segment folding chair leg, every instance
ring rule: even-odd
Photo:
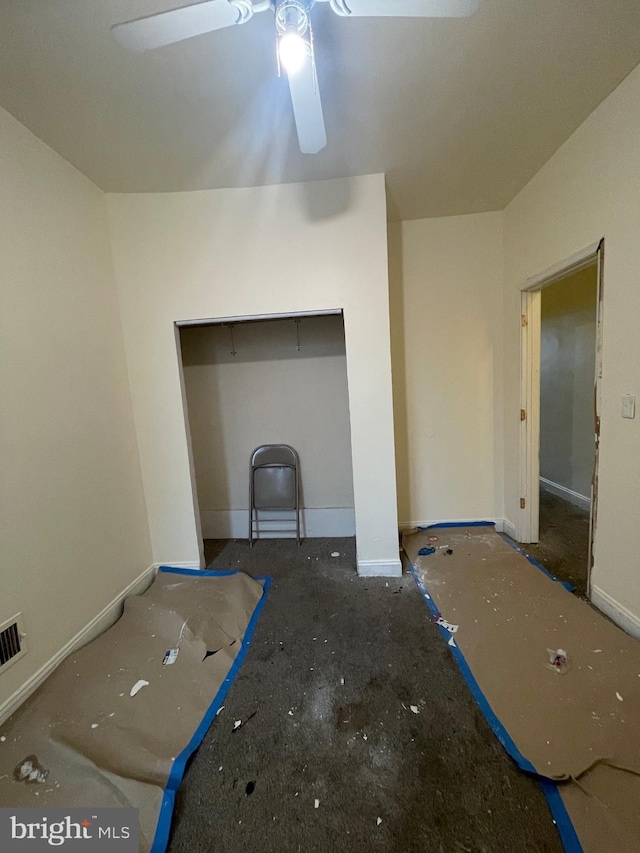
[[[300,516],[299,495],[299,491],[298,472],[296,467],[295,476],[295,499],[296,507],[295,505],[296,517],[296,532],[297,542],[298,548],[301,544],[300,535]]]
[[[253,546],[253,482],[253,472],[251,472],[250,477],[249,502],[249,543],[251,549]]]

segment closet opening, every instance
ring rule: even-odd
[[[229,540],[248,540],[250,461],[252,452],[261,445],[286,444],[296,449],[299,458],[300,530],[302,540],[356,537],[345,336],[342,311],[322,313],[239,317],[176,324],[194,499],[206,566]],[[254,527],[255,548],[265,539],[288,539],[295,549],[295,513],[276,510],[259,510]]]

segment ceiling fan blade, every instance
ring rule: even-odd
[[[209,32],[245,22],[251,18],[254,11],[262,11],[262,8],[254,9],[249,2],[241,0],[208,0],[196,4],[117,24],[112,27],[112,34],[122,45],[131,50],[142,51],[163,46]],[[269,4],[259,4],[267,9]]]
[[[403,17],[467,17],[473,15],[479,6],[481,0],[328,0],[334,12],[343,16],[364,16],[373,17],[380,16]]]
[[[314,59],[312,55],[308,55],[305,59],[304,64],[294,73],[288,73],[289,85],[300,150],[303,154],[316,154],[326,146],[327,140]]]

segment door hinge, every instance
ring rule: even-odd
[[[528,321],[527,316],[523,314],[522,316],[521,314],[521,325],[522,327],[526,327],[528,325]]]
[[[525,409],[521,409],[520,412],[520,419],[521,421],[525,421],[526,419],[526,411]]]
[[[525,509],[526,507],[526,500],[525,498],[521,498],[520,501],[520,507],[521,509]]]

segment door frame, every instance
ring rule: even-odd
[[[591,487],[591,503],[589,533],[589,550],[587,572],[587,595],[590,596],[590,580],[594,557],[594,545],[596,532],[601,405],[604,243],[604,237],[599,242],[590,245],[561,262],[527,279],[521,290],[520,428],[520,510],[518,514],[518,542],[535,544],[539,538],[540,364],[541,334],[541,291],[546,287],[593,264],[597,264],[596,343],[594,381],[594,420],[595,446],[594,469]]]

